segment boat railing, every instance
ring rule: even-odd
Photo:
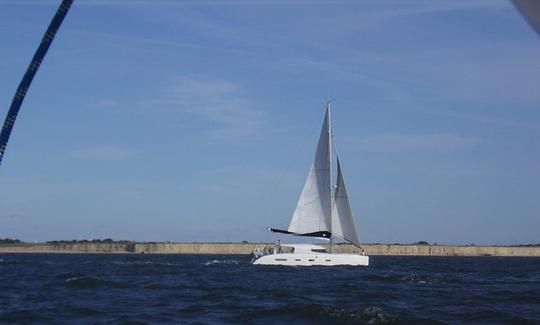
[[[280,246],[272,247],[267,245],[264,247],[259,247],[255,249],[252,253],[252,260],[255,260],[263,256],[267,255],[276,254],[280,252],[281,251],[281,247]]]

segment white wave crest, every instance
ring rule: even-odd
[[[240,263],[240,261],[238,260],[215,260],[214,258],[214,260],[204,263],[204,265],[209,266],[209,265],[222,264],[232,264],[236,265]]]
[[[169,266],[176,266],[180,264],[175,263],[164,262],[146,261],[113,261],[112,264],[117,265],[150,265]]]

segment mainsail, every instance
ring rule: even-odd
[[[332,234],[342,238],[352,243],[357,246],[360,246],[360,243],[352,210],[350,205],[344,180],[340,165],[339,158],[337,158],[337,176],[332,215]]]
[[[330,231],[331,225],[331,192],[330,167],[331,163],[330,156],[330,116],[329,106],[327,106],[325,117],[320,136],[315,157],[307,179],[287,231],[299,234]]]

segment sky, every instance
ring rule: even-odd
[[[442,244],[523,244],[540,242],[540,39],[508,1],[491,0],[481,1],[307,1],[275,0],[259,1],[75,0],[25,99],[0,168],[0,236],[30,241],[106,238],[152,241],[290,241],[285,237],[266,232],[265,227],[287,228],[312,161],[327,99],[334,99],[332,116],[336,144],[362,242],[410,243],[422,240]],[[0,0],[0,118],[4,119],[17,86],[60,1]]]

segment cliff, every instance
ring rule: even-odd
[[[274,245],[263,243],[82,243],[28,244],[0,244],[0,253],[140,253],[163,254],[250,254],[254,249]],[[401,245],[367,244],[363,246],[367,255],[389,255],[416,256],[420,255],[427,256],[535,256],[540,257],[540,247],[512,246],[461,246],[439,245]],[[346,244],[334,246],[334,251],[345,253],[359,251],[356,247]]]

